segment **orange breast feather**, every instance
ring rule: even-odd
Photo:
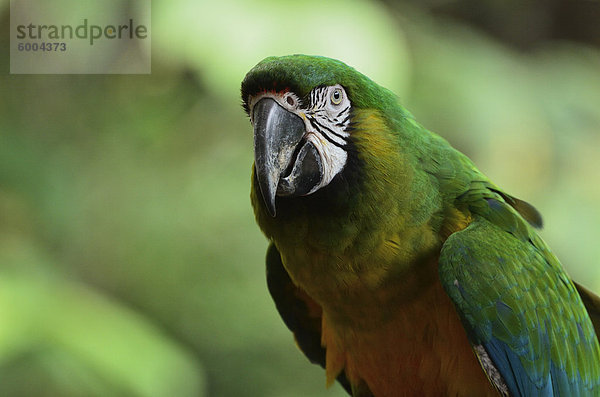
[[[497,396],[497,393],[486,377],[467,339],[465,332],[452,304],[439,283],[435,283],[421,298],[401,308],[395,317],[385,324],[371,329],[358,330],[351,327],[334,324],[324,312],[322,320],[322,343],[326,348],[327,380],[330,385],[343,369],[352,385],[366,384],[375,397],[411,396]]]

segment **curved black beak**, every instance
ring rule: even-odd
[[[288,168],[293,160],[294,154],[305,133],[305,126],[303,120],[295,114],[288,111],[281,106],[273,98],[264,98],[255,103],[253,110],[255,169],[262,196],[269,212],[273,218],[276,214],[276,207],[275,200],[281,176]]]

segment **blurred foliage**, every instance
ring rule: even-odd
[[[427,2],[388,4],[354,0],[348,1],[283,3],[270,0],[206,2],[186,0],[152,1],[152,76],[8,75],[8,59],[3,59],[0,86],[0,395],[21,396],[325,396],[344,395],[338,385],[326,390],[323,372],[300,355],[273,306],[264,282],[265,241],[254,222],[248,198],[253,134],[239,104],[238,89],[245,72],[265,56],[300,52],[321,54],[342,59],[393,90],[424,125],[444,136],[473,159],[486,174],[512,194],[532,202],[544,213],[547,227],[542,233],[574,277],[599,292],[600,226],[600,51],[595,47],[544,38],[528,51],[518,50],[457,19],[434,13]],[[0,49],[8,55],[8,2],[2,2]]]
[[[463,23],[474,26],[497,39],[519,49],[534,49],[542,43],[551,40],[564,40],[600,46],[600,3],[596,0],[529,0],[525,1],[513,0],[496,1],[492,0],[406,0],[406,3],[413,4],[435,16],[444,16]],[[382,0],[392,5],[397,3],[393,0]]]

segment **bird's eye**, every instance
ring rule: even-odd
[[[291,106],[295,106],[295,102],[294,98],[290,95],[288,97],[287,95],[286,102]]]
[[[332,104],[337,105],[338,105],[341,103],[343,96],[342,90],[340,88],[336,88],[332,93],[330,99]]]

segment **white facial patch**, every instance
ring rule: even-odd
[[[341,172],[345,165],[347,160],[347,152],[341,147],[333,145],[328,142],[317,133],[312,133],[308,135],[307,140],[313,144],[319,153],[323,166],[323,173],[321,182],[312,189],[308,194],[313,193],[322,187],[328,185],[335,176],[340,172]]]
[[[334,177],[343,170],[347,160],[346,141],[350,134],[346,130],[350,122],[351,104],[344,89],[340,84],[335,86],[318,87],[311,91],[309,105],[305,112],[305,122],[308,135],[307,140],[312,143],[320,154],[324,168],[321,183],[312,189],[311,193],[329,184]]]

